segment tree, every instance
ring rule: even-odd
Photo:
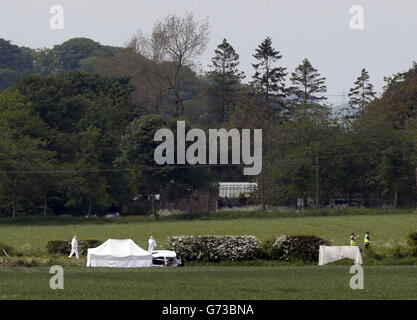
[[[35,63],[34,68],[35,72],[44,75],[52,74],[66,71],[70,71],[80,69],[83,61],[92,57],[106,57],[113,56],[122,49],[120,48],[101,45],[101,44],[93,40],[86,38],[73,38],[59,45],[55,45],[52,49],[45,49],[35,53]]]
[[[168,88],[173,91],[175,98],[175,114],[182,115],[184,111],[184,108],[180,91],[180,87],[182,80],[182,74],[184,67],[193,67],[197,58],[205,51],[209,39],[210,29],[208,21],[206,20],[197,21],[192,13],[188,13],[183,17],[179,17],[174,14],[166,16],[163,20],[157,22],[153,29],[151,37],[146,36],[139,31],[132,39],[136,44],[136,49],[144,56],[155,62],[154,66],[150,66],[149,71],[167,82]]]
[[[237,67],[239,64],[239,56],[225,38],[222,43],[218,45],[215,51],[215,55],[212,59],[211,71],[207,74],[210,81],[208,92],[214,99],[216,113],[220,114],[220,122],[224,122],[226,118],[226,115],[230,115],[232,107],[234,107],[236,100],[236,96],[241,80],[244,79],[244,73],[239,71]]]
[[[165,94],[170,90],[166,80],[153,73],[148,70],[156,70],[155,62],[145,57],[135,49],[139,46],[137,38],[133,38],[116,56],[101,58],[96,57],[90,61],[92,69],[100,74],[120,77],[123,76],[129,76],[131,83],[135,86],[132,96],[133,101],[137,109],[142,113],[160,114],[162,111],[163,99]]]
[[[373,86],[369,80],[369,75],[366,69],[362,69],[361,74],[354,83],[355,87],[350,89],[348,96],[349,98],[349,105],[352,109],[357,111],[362,110],[375,98],[376,92],[373,91]]]
[[[17,46],[10,43],[11,42],[0,38],[0,91],[1,91],[11,86],[19,79],[32,70],[32,53],[30,49],[26,48],[21,48]]]
[[[11,42],[0,38],[0,69],[9,69],[17,71],[24,71],[32,69],[32,61],[30,55],[30,53],[17,46],[10,43]]]
[[[385,92],[391,89],[393,89],[398,85],[403,82],[410,77],[417,75],[417,63],[413,60],[413,65],[408,71],[400,73],[397,73],[391,76],[388,76],[384,77],[384,82],[385,80],[386,84],[383,89],[384,91]]]
[[[302,63],[295,70],[291,75],[290,79],[292,83],[292,88],[291,86],[290,91],[294,96],[296,104],[302,105],[306,108],[308,104],[315,103],[320,103],[318,102],[328,99],[320,93],[325,93],[327,90],[325,83],[326,78],[321,76],[314,67],[313,67],[308,59],[304,59]]]
[[[16,217],[17,209],[18,195],[24,193],[25,187],[31,183],[31,173],[38,174],[42,172],[37,172],[54,161],[54,153],[47,149],[46,139],[48,128],[29,103],[25,103],[23,97],[19,94],[17,90],[6,90],[0,96],[0,164],[1,178],[0,182],[2,190],[8,193],[11,206],[12,218]]]
[[[164,126],[162,118],[158,115],[145,115],[140,118],[133,120],[126,130],[121,141],[121,154],[117,161],[117,163],[127,167],[131,170],[129,173],[129,183],[132,194],[137,196],[144,195],[148,200],[152,210],[153,215],[157,216],[154,205],[154,196],[161,193],[161,189],[164,183],[167,182],[167,175],[170,168],[160,166],[156,164],[154,157],[154,150],[159,144],[153,140],[156,131]]]
[[[282,111],[283,107],[282,99],[286,97],[288,91],[285,86],[285,76],[287,75],[285,72],[286,68],[275,66],[275,63],[282,58],[282,55],[272,47],[272,40],[268,36],[258,47],[254,55],[253,56],[260,62],[252,64],[255,70],[255,74],[253,76],[255,87],[262,95],[268,108],[278,108],[278,111]]]
[[[263,161],[267,173],[265,181],[266,199],[273,204],[295,205],[297,198],[303,199],[304,207],[308,198],[315,198],[315,205],[318,206],[329,191],[328,177],[330,172],[321,164],[331,162],[323,160],[331,156],[333,138],[336,134],[336,130],[332,125],[329,109],[319,105],[311,105],[307,114],[302,110],[294,110],[293,118],[272,129],[273,138],[269,147],[270,155],[267,162]]]
[[[263,139],[264,143],[263,152],[263,161],[268,161],[268,148],[271,141],[271,137],[270,133],[272,129],[277,123],[278,119],[285,107],[284,99],[288,92],[285,86],[285,68],[276,66],[276,62],[282,58],[279,51],[275,50],[272,46],[272,41],[269,36],[258,46],[253,56],[259,63],[252,64],[255,70],[253,77],[254,81],[252,82],[253,90],[250,104],[256,109],[257,116],[254,120],[255,127],[263,129]],[[264,175],[264,167],[260,175],[260,190],[261,194],[262,210],[266,210],[265,196]]]
[[[83,210],[87,213],[99,207],[103,208],[107,204],[113,204],[106,195],[102,201],[91,197],[91,207],[86,195],[90,192],[111,195],[111,199],[117,204],[121,204],[125,199],[125,192],[120,185],[126,185],[120,173],[105,171],[113,168],[114,161],[119,154],[120,139],[126,127],[135,116],[131,99],[132,87],[127,78],[119,77],[101,76],[97,74],[78,71],[65,73],[43,77],[39,76],[29,76],[19,81],[16,85],[22,96],[24,102],[30,104],[40,119],[48,127],[43,133],[48,146],[48,150],[55,152],[58,163],[55,167],[64,173],[60,175],[59,184],[54,193],[57,197],[51,207],[55,211],[67,210],[71,207]],[[82,162],[80,155],[89,151],[81,149],[80,143],[88,142],[99,134],[100,148],[95,149],[99,158],[93,163]],[[94,175],[82,170],[86,168],[92,168]],[[92,135],[89,141],[86,136],[88,132]],[[98,133],[88,128],[94,128],[100,132]],[[75,200],[79,195],[81,202]],[[41,190],[36,190],[40,193],[48,188]],[[68,202],[69,197],[73,200]],[[82,185],[84,189],[80,191]]]
[[[107,208],[114,202],[109,192],[110,186],[107,180],[100,172],[105,169],[102,159],[103,155],[104,143],[103,135],[100,129],[92,126],[79,133],[79,140],[78,149],[75,156],[76,160],[70,167],[72,172],[68,177],[67,192],[69,199],[66,206],[74,206],[82,204],[84,202],[88,204],[87,215],[89,218],[94,207],[98,206]]]
[[[410,118],[417,118],[417,70],[411,69],[389,85],[380,98],[376,99],[369,104],[366,109],[372,110],[385,116],[398,129],[404,128],[405,125]]]

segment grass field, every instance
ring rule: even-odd
[[[373,246],[383,246],[387,244],[405,243],[408,232],[417,231],[417,214],[394,214],[373,215],[329,216],[270,218],[245,218],[198,220],[165,220],[157,221],[140,217],[121,218],[117,221],[106,222],[102,220],[96,221],[70,220],[66,222],[64,218],[61,223],[43,223],[41,219],[36,224],[22,223],[0,223],[0,240],[18,249],[23,247],[44,250],[47,240],[64,239],[71,239],[73,235],[77,234],[79,239],[91,239],[106,240],[110,238],[131,238],[141,246],[145,247],[149,236],[153,235],[158,244],[159,248],[164,247],[168,236],[187,234],[206,234],[219,235],[224,234],[239,235],[248,234],[255,235],[260,241],[282,234],[313,234],[327,238],[332,241],[333,245],[347,245],[351,232],[360,233],[362,242],[362,236],[366,231],[370,231]]]
[[[417,270],[415,257],[409,258],[407,263],[398,263],[394,256],[377,267],[365,258],[365,290],[350,290],[349,281],[352,276],[349,272],[351,262],[346,261],[323,267],[312,265],[297,266],[275,261],[260,261],[214,265],[206,264],[191,264],[182,268],[162,268],[128,269],[85,268],[85,257],[79,260],[69,260],[65,257],[54,257],[51,263],[63,265],[65,269],[65,290],[53,290],[49,289],[49,268],[35,264],[31,267],[0,267],[0,299],[185,299],[394,299],[417,299]],[[334,245],[347,245],[352,231],[362,235],[366,231],[371,231],[372,246],[381,247],[405,244],[407,233],[417,230],[417,213],[395,213],[373,214],[288,217],[269,216],[241,217],[201,217],[197,219],[164,219],[157,221],[148,217],[128,217],[115,220],[72,218],[21,220],[0,220],[0,240],[27,254],[39,254],[38,259],[49,259],[45,252],[45,245],[49,239],[71,239],[75,233],[81,239],[131,238],[145,248],[148,238],[151,234],[156,238],[159,249],[164,247],[168,236],[186,234],[231,234],[235,235],[250,234],[262,240],[282,234],[314,234],[331,240]],[[393,264],[410,264],[401,266]]]
[[[51,276],[48,268],[0,268],[0,299],[160,299],[164,300],[177,299],[183,300],[196,299],[334,299],[417,299],[417,268],[413,266],[383,266],[375,267],[369,266],[364,268],[364,290],[352,290],[349,285],[350,279],[349,266],[330,266],[320,267],[316,266],[242,267],[212,267],[159,268],[118,270],[103,268],[88,269],[83,267],[66,267],[64,273],[64,290],[53,290],[49,288],[49,280]]]

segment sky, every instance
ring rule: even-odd
[[[371,81],[379,94],[384,84],[383,77],[408,70],[417,58],[417,42],[415,36],[417,29],[417,0],[222,0],[4,0],[0,1],[0,38],[11,40],[14,44],[37,48],[52,47],[74,37],[87,37],[106,45],[122,46],[139,29],[146,33],[150,33],[155,22],[169,14],[181,15],[191,11],[199,20],[208,17],[211,25],[211,35],[207,50],[199,59],[201,69],[207,70],[216,47],[225,38],[231,43],[240,56],[240,69],[245,72],[248,81],[253,74],[254,52],[257,46],[268,36],[272,38],[273,47],[284,56],[279,62],[290,73],[307,57],[326,79],[328,102],[336,105],[348,102],[346,95],[363,68],[369,71]],[[60,5],[64,10],[64,30],[52,30],[49,23],[52,16],[49,12],[51,5]],[[350,8],[356,4],[363,8],[363,29],[352,29],[350,23],[355,13],[351,13]]]

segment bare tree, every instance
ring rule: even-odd
[[[197,58],[205,51],[209,40],[210,26],[207,19],[199,20],[195,20],[193,13],[188,13],[183,17],[179,17],[174,14],[167,16],[155,24],[150,38],[139,31],[133,36],[131,42],[139,53],[154,62],[147,71],[165,81],[168,87],[175,94],[175,114],[183,115],[184,108],[180,93],[180,86],[182,79],[182,72],[184,67],[195,68]]]
[[[159,114],[164,93],[170,90],[166,81],[147,70],[153,69],[152,65],[154,62],[146,58],[137,52],[137,40],[134,36],[121,52],[116,57],[97,58],[92,63],[94,70],[99,73],[108,75],[119,76],[128,76],[136,89],[132,94],[132,98],[138,109],[145,113],[154,113]]]

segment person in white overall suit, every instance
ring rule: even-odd
[[[78,243],[77,236],[75,235],[72,240],[71,243],[71,252],[69,256],[70,259],[74,254],[76,255],[76,259],[79,259],[78,248]]]
[[[148,252],[151,252],[156,249],[157,245],[156,244],[155,238],[154,240],[153,236],[150,236],[150,237],[148,241]]]

